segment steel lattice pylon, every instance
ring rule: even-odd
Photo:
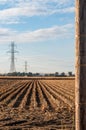
[[[15,46],[14,42],[11,42],[11,48],[10,52],[11,54],[11,58],[10,71],[11,73],[16,72],[15,63],[15,53],[17,53],[16,49],[15,51]]]

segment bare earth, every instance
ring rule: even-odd
[[[75,111],[74,106],[75,94],[74,94],[75,80],[73,79],[47,79],[23,79],[19,79],[13,78],[15,79],[9,78],[11,79],[2,78],[4,79],[0,79],[0,130],[75,130],[74,125],[75,125],[74,116]]]

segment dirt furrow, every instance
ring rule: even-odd
[[[56,108],[57,106],[57,105],[54,98],[53,97],[46,89],[41,82],[39,82],[41,89],[45,99],[46,99],[48,105],[50,110],[52,110]]]
[[[14,100],[18,94],[22,91],[27,84],[28,83],[23,83],[25,84],[21,84],[23,85],[16,90],[16,91],[12,93],[5,99],[5,103],[8,104],[11,102],[13,101],[11,100]]]
[[[15,87],[13,87],[11,91],[5,92],[0,98],[0,102],[4,100],[13,93],[19,88],[23,85],[19,84],[17,85],[19,86],[15,85]]]
[[[28,106],[28,109],[31,103],[31,100],[33,88],[33,84],[34,84],[33,82],[30,90],[30,91],[27,96],[27,99],[25,107],[27,108]]]
[[[61,93],[61,91],[58,91],[60,90],[53,88],[55,87],[50,86],[48,87],[47,85],[47,87],[50,92],[50,89],[53,93],[54,94],[55,94],[60,101],[65,103],[69,105],[71,107],[75,106],[74,105],[74,102],[68,98],[65,94],[66,93]]]
[[[52,86],[57,89],[61,91],[61,92],[66,94],[67,95],[71,97],[69,98],[73,98],[74,96],[74,91],[73,93],[69,91],[71,90],[70,88],[68,92],[68,88],[64,87],[61,83],[61,85],[54,83],[50,82],[46,82],[47,85]],[[44,81],[44,83],[45,83],[45,82]],[[66,86],[66,85],[65,84],[65,86]]]
[[[32,86],[33,82],[32,81],[30,85],[29,83],[29,87],[25,95],[24,96],[23,100],[21,101],[20,108],[25,108],[25,109],[29,108],[29,103],[26,102],[29,102],[28,99],[30,100],[30,97],[29,97],[31,93]],[[27,104],[28,104],[28,105],[27,106]]]
[[[40,103],[39,101],[40,105],[42,111],[46,109],[48,109],[48,104],[44,96],[40,86],[39,82],[37,82],[37,89],[39,97]]]
[[[31,82],[24,87],[27,87],[23,89],[19,95],[16,101],[13,106],[14,107],[19,107],[19,104],[20,106],[22,99],[23,101],[24,96],[29,88],[29,86],[31,83]]]
[[[16,83],[13,82],[13,84],[8,84],[10,85],[6,84],[6,86],[3,82],[3,87],[1,88],[0,86],[0,92],[1,90],[0,95],[1,96],[6,93],[11,91],[13,88],[13,87],[18,86],[16,85],[21,83],[18,81],[14,82]],[[10,80],[10,82],[11,82],[11,81]]]
[[[29,108],[30,110],[38,108],[37,107],[36,94],[36,82],[35,80],[32,87],[33,87],[32,93],[31,100]]]

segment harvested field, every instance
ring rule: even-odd
[[[62,78],[58,79],[49,79],[31,78],[25,78],[27,79],[21,78],[23,79],[11,78],[7,79],[5,78],[1,78],[0,81],[0,130],[26,130],[64,130],[75,130],[74,127],[75,122],[74,119],[74,115],[75,111],[74,106],[75,95],[74,94],[75,80],[71,78],[71,79],[65,78],[67,79]]]

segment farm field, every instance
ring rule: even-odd
[[[74,127],[75,122],[74,119],[74,115],[75,111],[74,107],[75,95],[75,82],[74,78],[61,78],[57,79],[51,78],[52,79],[47,78],[43,79],[39,78],[6,78],[0,78],[0,130],[47,130],[75,130]]]

